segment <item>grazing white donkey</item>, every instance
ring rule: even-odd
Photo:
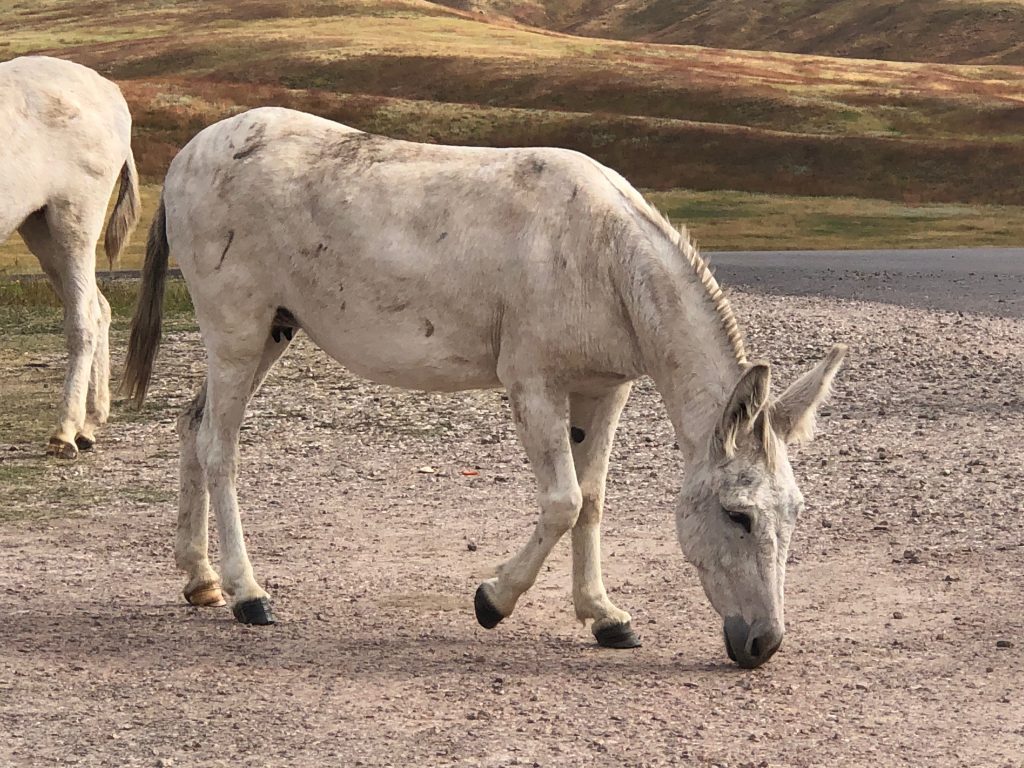
[[[634,379],[650,373],[666,402],[687,467],[677,514],[682,548],[698,569],[710,601],[724,618],[728,654],[744,666],[758,666],[778,648],[783,636],[783,584],[789,540],[802,503],[784,443],[807,438],[845,350],[840,346],[777,398],[770,396],[768,364],[748,362],[729,303],[687,236],[676,231],[620,176],[581,154],[558,149],[501,149],[439,146],[391,140],[286,109],[262,108],[221,121],[198,134],[172,162],[150,234],[141,293],[133,324],[125,384],[139,403],[145,394],[159,338],[163,284],[169,255],[176,257],[189,286],[208,355],[207,382],[179,420],[181,442],[177,564],[189,574],[184,596],[193,604],[219,604],[222,588],[234,597],[234,614],[242,623],[272,623],[268,594],[256,583],[243,539],[235,488],[240,427],[248,401],[299,327],[331,356],[368,379],[406,388],[441,391],[504,386],[538,485],[541,516],[530,542],[476,590],[477,620],[488,629],[510,615],[560,536],[572,530],[574,610],[604,646],[637,646],[628,613],[612,604],[602,583],[599,530],[612,435]],[[216,512],[223,556],[223,583],[206,554],[208,499]]]
[[[58,59],[31,56],[0,63],[0,132],[3,144],[0,160],[0,244],[17,229],[45,272],[64,307],[64,322],[69,358],[56,432],[49,441],[48,454],[69,459],[94,446],[96,429],[107,421],[110,408],[108,335],[111,309],[95,284],[96,244],[102,231],[108,202],[115,183],[120,177],[120,189],[107,226],[104,247],[111,265],[120,253],[138,219],[139,199],[137,173],[130,145],[131,115],[118,87],[86,67]]]

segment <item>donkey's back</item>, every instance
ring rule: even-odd
[[[165,183],[166,231],[171,254],[177,259],[188,282],[205,336],[214,332],[234,344],[258,346],[276,317],[302,328],[331,355],[356,372],[382,383],[436,391],[499,385],[501,358],[540,368],[555,366],[587,376],[598,369],[626,375],[636,373],[632,355],[612,360],[595,357],[595,349],[629,350],[629,334],[611,283],[606,244],[620,218],[628,213],[616,175],[581,154],[559,149],[504,149],[427,145],[384,138],[291,110],[264,108],[233,117],[203,131],[174,159]]]

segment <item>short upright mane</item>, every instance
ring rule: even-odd
[[[677,230],[667,218],[652,206],[648,205],[655,218],[656,222],[666,233],[682,254],[705,291],[719,318],[724,332],[732,348],[737,361],[742,365],[747,362],[743,336],[728,299],[715,278],[707,260],[701,255],[686,226],[681,224]]]

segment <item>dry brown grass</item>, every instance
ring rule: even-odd
[[[594,40],[529,29],[416,0],[387,0],[124,3],[44,0],[36,5],[0,2],[0,57],[39,50],[81,61],[119,80],[136,116],[135,149],[144,177],[157,182],[176,151],[203,126],[251,106],[275,104],[314,112],[374,132],[416,140],[469,144],[565,146],[583,151],[616,168],[638,185],[654,189],[731,189],[775,195],[853,196],[909,203],[958,202],[1013,205],[1024,201],[1024,68],[908,64]]]
[[[732,0],[537,0],[516,3],[508,0],[441,0],[452,7],[483,9],[537,26],[599,37],[743,49],[780,51],[902,61],[1024,63],[1024,3],[1020,0],[900,0],[762,0],[756,3],[739,3]]]

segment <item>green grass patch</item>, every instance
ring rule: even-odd
[[[686,190],[674,190],[666,192],[647,192],[648,199],[675,222],[685,223],[704,250],[832,250],[889,248],[1014,247],[1024,242],[1024,206],[924,204],[916,205],[852,198],[802,197],[777,196],[729,191],[705,192]]]
[[[0,279],[0,334],[16,334],[59,333],[63,322],[63,311],[60,301],[46,279],[40,274],[29,274],[24,278]],[[138,279],[114,276],[108,278],[105,273],[98,280],[99,288],[111,306],[112,326],[115,331],[126,329],[133,313],[139,287]],[[187,287],[182,279],[167,279],[163,306],[166,329],[191,328],[194,324],[194,310]]]

